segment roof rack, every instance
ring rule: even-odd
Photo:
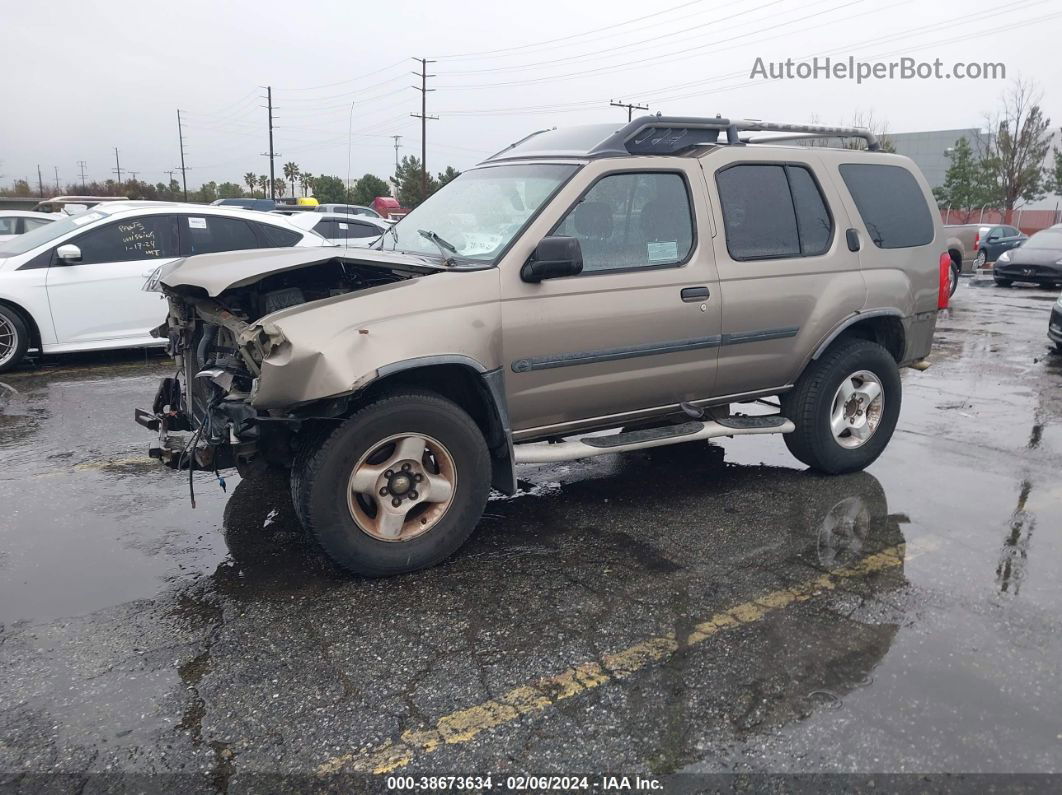
[[[609,125],[592,125],[563,129],[542,130],[531,134],[489,157],[484,162],[547,157],[599,158],[636,154],[675,155],[703,146],[720,143],[723,134],[728,145],[762,144],[806,138],[859,138],[865,140],[869,151],[880,151],[880,145],[876,136],[868,129],[856,127],[834,127],[770,122],[759,120],[733,120],[721,117],[692,117],[655,115],[640,117],[617,129]],[[775,132],[785,134],[766,139],[752,139],[746,134],[753,132]]]
[[[624,155],[634,153],[650,153],[671,154],[695,144],[698,139],[700,143],[717,143],[719,134],[725,130],[728,144],[756,143],[740,132],[776,132],[793,134],[771,140],[805,137],[820,138],[831,137],[864,139],[870,152],[881,149],[877,137],[869,129],[857,127],[835,127],[771,122],[759,120],[732,120],[721,117],[671,117],[659,116],[642,116],[630,122],[589,152],[590,156]],[[715,131],[715,136],[697,135],[702,131]],[[651,143],[647,149],[643,144],[647,141]]]

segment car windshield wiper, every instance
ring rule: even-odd
[[[394,241],[392,246],[393,250],[396,246],[397,248],[398,238],[395,228],[396,224],[391,224],[380,236],[377,250],[383,250],[384,242],[387,235],[390,234]]]
[[[443,256],[445,264],[449,265],[453,265],[453,259],[451,255],[458,254],[456,247],[433,231],[422,229],[417,229],[419,234],[433,243],[438,247]]]

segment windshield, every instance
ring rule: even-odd
[[[529,220],[576,170],[578,166],[553,164],[530,164],[480,168],[462,174],[430,197],[398,222],[382,239],[382,248],[441,257],[439,239],[448,256],[451,245],[454,259],[493,263]]]
[[[8,257],[23,254],[37,247],[48,243],[91,222],[106,217],[104,213],[97,211],[87,211],[74,215],[65,217],[32,230],[0,244],[0,257]]]
[[[1062,232],[1046,231],[1042,231],[1035,234],[1031,237],[1023,244],[1022,248],[1029,249],[1062,249]]]

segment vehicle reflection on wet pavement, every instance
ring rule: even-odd
[[[778,439],[750,437],[521,470],[518,495],[493,498],[471,542],[452,561],[428,571],[385,580],[352,579],[325,559],[294,518],[284,473],[271,471],[220,488],[209,473],[196,474],[197,509],[188,506],[187,480],[145,458],[150,436],[131,422],[132,409],[148,402],[167,360],[126,355],[53,360],[0,378],[0,780],[34,788],[33,773],[174,773],[192,789],[223,790],[261,772],[314,776],[388,768],[406,773],[815,771],[1042,772],[1060,768],[1062,556],[1062,358],[1048,354],[1046,291],[973,287],[965,281],[941,321],[931,370],[905,373],[904,405],[894,442],[868,472],[829,479],[802,471]]]

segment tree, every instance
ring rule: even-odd
[[[252,197],[256,196],[255,189],[258,184],[257,176],[252,172],[248,172],[243,175],[243,179],[245,183],[250,188]]]
[[[19,179],[14,182],[14,196],[19,197],[30,197],[32,194],[28,181],[24,179]]]
[[[370,173],[366,173],[359,179],[354,187],[348,191],[348,201],[353,204],[364,205],[370,205],[377,196],[390,196],[390,187],[386,181]]]
[[[291,185],[291,194],[292,198],[295,198],[295,182],[300,173],[298,165],[290,161],[284,164],[283,168],[283,172],[285,179],[289,180]],[[280,195],[283,196],[283,189]]]
[[[453,168],[453,166],[447,166],[446,170],[439,173],[437,181],[439,189],[457,177],[462,173]]]
[[[410,155],[403,157],[394,176],[390,180],[395,187],[398,200],[403,207],[413,208],[420,204],[438,188],[438,182],[432,177],[428,175],[427,193],[423,190],[421,161],[415,156]]]
[[[1009,223],[1011,212],[1019,201],[1036,201],[1044,197],[1045,178],[1044,163],[1050,147],[1050,119],[1043,115],[1039,103],[1043,95],[1033,83],[1017,79],[1001,98],[1002,107],[998,114],[987,119],[990,135],[981,141],[982,157],[994,198],[1004,205]]]
[[[287,185],[284,179],[280,178],[275,178],[274,184],[273,195],[278,198],[283,198]]]
[[[269,188],[269,178],[265,175],[259,175],[257,179],[258,185],[261,190],[263,194],[263,197],[267,197],[267,192]]]
[[[336,176],[319,176],[314,179],[314,190],[315,196],[320,203],[343,203],[346,198],[346,190],[342,179]]]
[[[299,177],[304,198],[308,195],[309,191],[313,189],[313,184],[314,178],[312,174],[307,172],[302,172]]]
[[[218,193],[218,198],[239,198],[244,196],[244,191],[240,185],[230,182],[225,182],[218,185],[217,191]]]
[[[1049,192],[1056,195],[1062,196],[1062,150],[1055,148],[1053,151],[1053,163],[1048,168],[1045,189]]]
[[[982,162],[976,155],[969,142],[965,137],[961,137],[947,154],[950,163],[942,186],[932,189],[941,209],[949,208],[965,211],[963,223],[969,222],[970,216],[973,210],[991,202],[992,198],[992,188],[988,179],[988,174]]]

